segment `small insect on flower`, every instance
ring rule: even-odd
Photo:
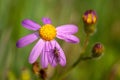
[[[66,62],[66,59],[64,53],[63,55],[63,51],[58,44],[58,42],[57,44],[55,41],[54,46],[50,46],[52,47],[50,51],[49,50],[48,59],[49,61],[52,66],[54,67],[58,64],[62,65],[60,66],[65,66]]]
[[[60,55],[60,54],[59,50],[55,47],[53,51],[53,57],[54,55],[52,62],[54,59],[56,63],[59,63],[61,58],[62,59],[64,60]]]

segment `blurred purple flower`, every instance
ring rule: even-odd
[[[70,24],[59,26],[56,28],[51,24],[51,20],[48,18],[43,18],[42,21],[44,24],[45,25],[41,26],[35,22],[31,20],[27,19],[23,20],[22,25],[26,28],[30,30],[36,31],[35,32],[24,37],[19,40],[18,41],[16,44],[17,47],[20,48],[24,47],[38,39],[39,39],[39,40],[35,46],[33,48],[30,54],[29,59],[29,63],[31,63],[31,64],[35,62],[40,55],[41,61],[42,68],[46,68],[48,65],[49,62],[52,66],[56,66],[58,62],[60,65],[65,66],[66,62],[66,58],[62,49],[58,43],[54,38],[56,37],[60,39],[67,41],[65,42],[75,43],[79,43],[79,39],[72,34],[75,34],[78,30],[77,26]],[[56,49],[57,53],[55,51]]]

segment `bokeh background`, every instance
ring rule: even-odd
[[[16,44],[17,40],[26,35],[30,33],[32,33],[32,31],[26,29],[21,25],[21,21],[27,18],[27,19],[31,19],[35,21],[40,24],[42,24],[41,19],[43,17],[47,17],[51,18],[53,25],[57,26],[60,25],[67,24],[71,23],[77,25],[79,28],[79,32],[75,35],[80,38],[81,42],[78,44],[71,44],[57,39],[57,40],[60,44],[65,52],[67,59],[67,63],[66,67],[62,67],[58,65],[55,69],[51,67],[49,67],[48,73],[48,77],[52,79],[52,74],[53,76],[55,71],[56,75],[60,75],[64,73],[64,71],[74,63],[78,57],[86,35],[85,34],[83,30],[83,27],[82,16],[85,11],[91,9],[95,10],[97,13],[98,18],[97,23],[97,29],[96,33],[92,36],[90,38],[89,44],[86,51],[86,55],[90,55],[92,46],[97,42],[101,42],[104,46],[105,48],[104,55],[99,59],[90,60],[81,62],[78,66],[73,69],[63,80],[120,80],[120,0],[0,0],[0,80],[38,80],[32,71],[32,65],[28,63],[28,57],[30,52],[32,48],[35,44],[36,42],[33,43],[23,48],[16,48]]]

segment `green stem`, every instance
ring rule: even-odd
[[[78,64],[79,64],[81,60],[87,60],[93,58],[91,57],[83,57],[83,53],[84,54],[88,44],[89,40],[89,35],[87,35],[85,39],[83,47],[81,53],[80,51],[80,56],[79,57],[76,61],[71,67],[69,70],[71,70],[71,69],[76,67],[77,65]]]
[[[58,80],[62,80],[65,76],[67,76],[68,73],[74,69],[77,65],[79,63],[82,61],[90,60],[94,57],[90,56],[86,56],[88,57],[79,57],[77,61],[65,72],[62,76],[60,76]]]
[[[86,35],[86,36],[82,49],[81,54],[84,53],[85,53],[85,51],[89,42],[89,35]]]
[[[87,35],[85,39],[83,47],[81,53],[80,51],[80,56],[79,57],[73,65],[61,76],[60,76],[59,80],[63,79],[67,74],[71,71],[82,61],[89,60],[93,58],[93,57],[90,56],[89,58],[89,56],[85,57],[83,57],[83,53],[84,54],[88,44],[89,40],[89,35]]]

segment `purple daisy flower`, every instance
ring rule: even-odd
[[[31,20],[27,19],[23,20],[22,25],[26,28],[30,30],[36,31],[35,32],[24,37],[19,40],[18,41],[16,44],[17,47],[20,48],[24,47],[38,39],[39,39],[39,40],[33,48],[30,54],[29,59],[29,63],[31,63],[31,64],[35,62],[38,58],[39,57],[41,58],[41,62],[42,68],[46,68],[47,67],[49,63],[53,66],[55,66],[59,63],[61,66],[65,66],[66,62],[66,58],[62,49],[58,43],[55,39],[56,36],[58,38],[64,40],[67,42],[74,43],[79,43],[79,39],[75,36],[72,34],[75,34],[78,30],[77,26],[70,24],[59,26],[56,28],[51,24],[51,20],[48,18],[43,18],[42,21],[44,24],[45,25],[41,26],[35,22]]]

